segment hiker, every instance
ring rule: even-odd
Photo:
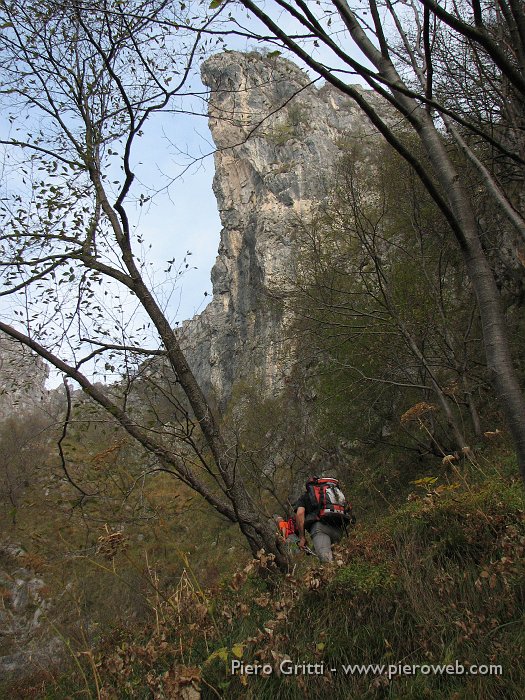
[[[310,533],[315,553],[322,562],[329,562],[333,561],[332,545],[339,542],[349,522],[355,523],[355,519],[351,512],[351,507],[347,503],[344,495],[339,487],[339,480],[328,477],[317,477],[313,476],[308,478],[305,487],[305,493],[296,501],[295,505],[297,530],[299,538],[299,547],[304,550],[306,546],[306,532]]]

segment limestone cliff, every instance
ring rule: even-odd
[[[48,377],[49,370],[45,362],[20,343],[13,340],[4,334],[0,334],[0,420],[32,411],[41,407],[48,397],[48,392],[45,388],[45,383]]]
[[[258,378],[268,395],[279,388],[287,374],[291,347],[284,339],[285,320],[279,298],[292,280],[295,256],[294,229],[300,219],[306,217],[313,204],[323,197],[342,148],[358,143],[366,149],[377,139],[375,130],[357,106],[346,96],[329,85],[319,87],[295,64],[278,56],[255,53],[227,52],[210,57],[202,66],[202,80],[209,88],[209,125],[216,146],[214,188],[222,224],[219,253],[212,271],[213,299],[202,314],[184,323],[180,331],[183,346],[198,380],[208,396],[214,396],[221,405],[226,403],[236,382]],[[26,410],[45,399],[46,365],[18,344],[0,340],[0,419],[19,407]],[[379,101],[373,93],[366,93],[371,102]]]
[[[219,253],[212,271],[213,300],[201,315],[185,323],[182,329],[183,343],[198,379],[207,392],[212,391],[221,402],[227,401],[235,382],[253,376],[259,377],[268,393],[279,386],[287,371],[287,349],[282,332],[284,320],[276,299],[286,288],[293,269],[294,249],[294,226],[324,194],[331,170],[341,154],[342,144],[376,139],[373,127],[350,99],[330,86],[317,87],[299,67],[283,58],[252,53],[227,52],[212,57],[203,64],[202,79],[209,88],[209,124],[216,147],[214,188],[222,224]]]

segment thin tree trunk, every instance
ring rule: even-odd
[[[512,362],[504,313],[494,276],[480,242],[479,232],[472,204],[429,113],[413,99],[394,89],[392,93],[396,105],[402,114],[410,115],[409,120],[425,149],[437,181],[446,198],[450,210],[447,217],[460,247],[468,275],[471,281],[480,314],[487,364],[491,380],[506,417],[508,426],[515,444],[519,469],[525,482],[525,398]],[[381,53],[369,39],[344,0],[334,0],[356,44],[379,71],[393,85],[399,85],[401,90],[406,87],[390,59],[386,46]],[[436,7],[428,1],[433,12]],[[376,0],[371,0],[371,7]]]
[[[458,424],[447,399],[440,385],[435,378],[430,368],[426,359],[412,336],[401,324],[400,328],[404,338],[414,355],[419,361],[425,369],[429,377],[448,425],[454,437],[457,448],[460,453],[464,453],[468,448],[466,440]]]
[[[462,186],[458,175],[433,124],[426,121],[420,125],[419,133],[437,177],[448,199],[452,211],[458,223],[459,230],[456,235],[476,298],[480,315],[487,363],[490,377],[505,414],[508,426],[515,443],[519,467],[525,481],[525,399],[514,368],[508,341],[508,332],[500,297],[494,276],[480,242],[479,233],[474,212],[467,193]]]
[[[108,218],[121,251],[122,257],[130,276],[129,286],[134,292],[157,330],[164,345],[169,362],[189,402],[221,477],[223,484],[223,492],[231,504],[234,514],[234,521],[238,523],[242,532],[246,538],[254,557],[262,549],[275,556],[276,563],[282,571],[288,569],[288,560],[279,542],[275,528],[270,528],[257,508],[245,485],[236,460],[231,459],[218,422],[185,357],[176,334],[145,283],[136,264],[130,247],[127,217],[121,206],[112,207],[107,198],[99,171],[92,167],[90,174],[102,208]]]

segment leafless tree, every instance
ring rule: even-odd
[[[189,82],[210,19],[204,11],[197,29],[183,30],[189,19],[183,5],[153,0],[83,4],[74,0],[62,3],[26,1],[0,3],[1,40],[0,93],[7,111],[7,134],[3,139],[12,178],[2,200],[1,267],[2,295],[7,301],[19,298],[18,323],[0,323],[0,330],[29,347],[77,384],[156,459],[160,469],[171,473],[194,490],[227,519],[238,524],[254,555],[261,549],[273,554],[280,568],[287,564],[273,527],[254,502],[243,480],[242,453],[226,442],[219,421],[193,375],[166,310],[160,302],[140,252],[147,243],[133,220],[149,198],[135,176],[137,143],[157,113],[167,109],[184,109],[180,101],[191,93]],[[149,430],[130,408],[126,397],[93,382],[84,368],[88,362],[101,357],[109,365],[119,356],[144,358],[162,355],[172,379],[185,398],[172,403],[175,442],[166,438],[166,432]],[[117,306],[131,300],[140,311],[153,336],[144,344],[126,331]]]

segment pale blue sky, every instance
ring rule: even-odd
[[[186,258],[190,266],[178,283],[170,305],[170,313],[174,321],[180,321],[190,318],[202,310],[211,298],[210,272],[217,254],[221,226],[215,197],[212,190],[214,167],[213,155],[209,155],[190,167],[188,171],[180,175],[191,159],[175,152],[166,139],[177,140],[181,148],[186,148],[193,157],[211,153],[213,149],[206,119],[202,117],[181,115],[162,117],[164,136],[157,131],[142,143],[138,154],[144,165],[136,167],[139,175],[147,173],[151,182],[159,186],[170,178],[177,178],[170,186],[168,191],[157,194],[150,205],[144,208],[139,223],[141,232],[153,247],[147,256],[157,270],[166,269],[166,261],[175,257],[174,272],[188,252],[192,253]]]

